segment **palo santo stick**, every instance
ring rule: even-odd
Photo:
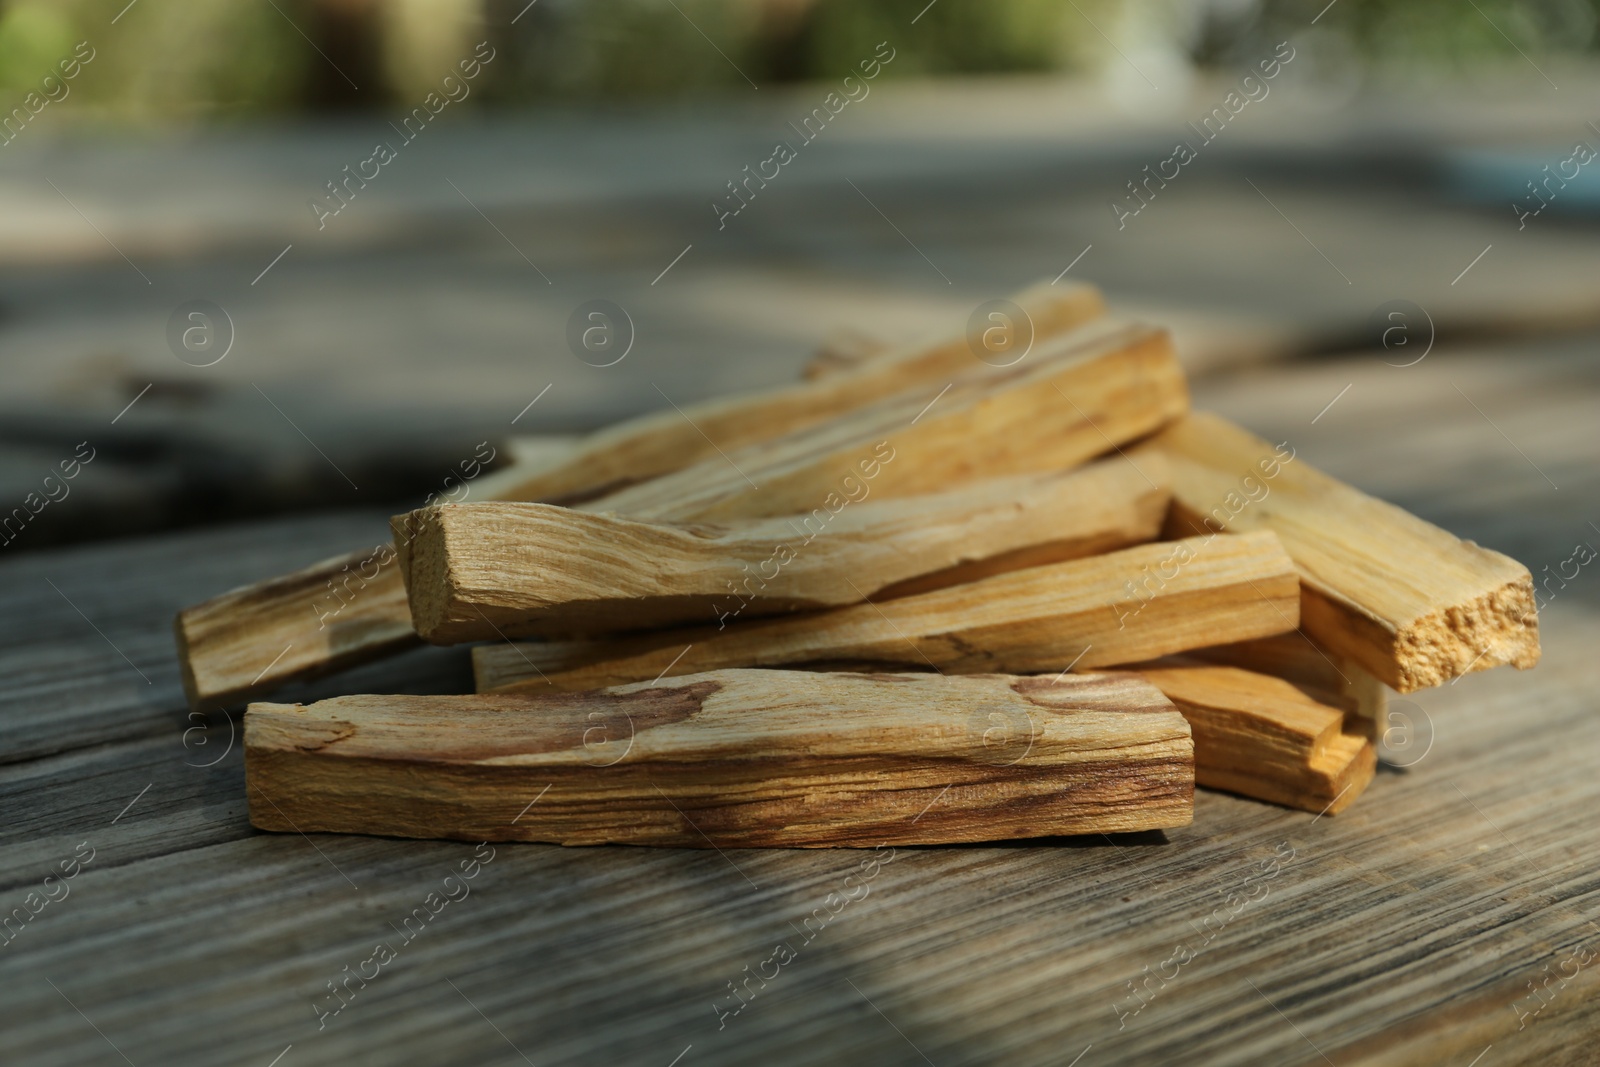
[[[1357,725],[1369,740],[1375,740],[1387,720],[1388,688],[1353,660],[1323,650],[1302,632],[1296,631],[1269,637],[1197,650],[1187,654],[1188,658],[1236,667],[1284,679],[1318,702],[1338,707],[1359,717]]]
[[[570,651],[554,645],[489,644],[473,651],[481,690],[514,681],[519,689],[536,692],[548,687],[572,690],[657,678],[670,668],[678,674],[724,668],[851,660],[933,667],[949,674],[1054,672],[1151,659],[1223,640],[1242,640],[1294,628],[1299,590],[1292,565],[1275,536],[1265,533],[1234,538],[1146,545],[1104,555],[999,575],[964,585],[880,603],[868,603],[805,616],[651,635],[628,642],[587,642]],[[610,659],[582,663],[599,652],[609,652]],[[560,663],[564,650],[579,662]]]
[[[1194,736],[1197,783],[1313,812],[1334,814],[1347,808],[1369,784],[1376,770],[1376,752],[1371,742],[1357,732],[1347,732],[1345,711],[1316,701],[1287,681],[1225,665],[1157,665],[1139,668],[1139,673],[1172,700],[1189,722]]]
[[[294,681],[302,681],[402,651],[418,644],[393,546],[385,544],[333,557],[292,573],[244,586],[181,611],[173,620],[182,682],[190,705],[197,709],[233,704]],[[511,437],[502,448],[512,460],[507,466],[453,486],[448,478],[443,488],[450,494],[465,488],[463,498],[493,499],[521,479],[515,469],[543,466],[572,451],[576,437]]]
[[[691,405],[687,409],[643,416],[558,447],[516,446],[511,464],[484,477],[475,499],[572,501],[693,464],[720,451],[786,434],[872,403],[901,390],[950,379],[975,367],[985,373],[964,334],[890,351],[828,379]],[[379,546],[232,592],[182,612],[174,623],[185,685],[192,707],[232,703],[286,684],[393,653],[416,643],[404,605],[404,593],[391,546]],[[1053,287],[1040,282],[1013,298],[1030,320],[1035,346],[1103,315],[1104,301],[1091,286]],[[328,612],[336,610],[341,637],[326,634]],[[282,661],[271,661],[278,649],[289,649]],[[806,509],[822,503],[807,499]]]
[[[999,676],[945,679],[926,675],[833,675],[775,671],[724,671],[593,692],[515,696],[349,696],[303,705],[252,704],[244,719],[250,822],[259,829],[584,845],[610,843],[690,847],[809,847],[923,844],[1142,830],[1188,825],[1192,817],[1193,767],[1189,725],[1159,692],[1133,675],[1072,676],[1060,682]]]
[[[932,385],[935,391],[962,373],[991,370],[974,353],[973,342],[964,332],[895,349],[863,361],[860,366],[816,380],[786,385],[764,391],[710,399],[679,408],[633,418],[588,436],[573,455],[543,471],[531,472],[506,498],[555,503],[573,503],[753,444],[819,424],[904,391]],[[1104,300],[1093,286],[1059,287],[1040,282],[1012,297],[1031,323],[1035,348],[1104,315]],[[1023,358],[1006,354],[1004,362]]]
[[[970,375],[942,386],[910,391],[802,432],[735,451],[585,504],[584,511],[612,511],[635,519],[712,522],[743,518],[805,514],[836,503],[865,485],[879,498],[933,492],[982,477],[1066,469],[1159,427],[1187,410],[1188,396],[1183,373],[1165,331],[1106,322],[1090,325],[1052,342],[1015,367]]]
[[[284,576],[240,588],[179,612],[174,625],[183,687],[192,708],[229,705],[293,680],[306,680],[376,658],[399,652],[420,643],[411,624],[405,590],[394,567],[383,565],[394,558],[392,546],[384,545],[338,556]]]
[[[1436,686],[1468,672],[1508,663],[1524,670],[1538,663],[1539,643],[1531,577],[1526,568],[1510,558],[1454,536],[1390,504],[1375,499],[1312,468],[1215,415],[1196,414],[1166,429],[1147,446],[1164,452],[1171,464],[1174,489],[1172,532],[1178,537],[1213,531],[1275,530],[1300,570],[1303,587],[1302,628],[1325,649],[1351,658],[1400,693]]]
[[[716,620],[720,627],[737,618],[858,603],[880,591],[889,596],[932,590],[1015,569],[1092,555],[1153,540],[1161,528],[1169,498],[1152,463],[1140,470],[1118,457],[1071,472],[992,479],[938,494],[883,500],[865,499],[835,513],[737,522],[720,527],[646,523],[541,504],[501,503],[435,506],[395,517],[394,524],[415,627],[424,639],[441,645],[519,636],[566,636]]]

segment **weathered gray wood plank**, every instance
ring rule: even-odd
[[[188,718],[174,655],[172,618],[180,608],[265,576],[282,573],[366,543],[376,545],[389,540],[388,509],[221,527],[200,533],[0,558],[0,676],[8,680],[4,709],[0,714],[0,763],[122,739],[163,735],[180,744],[183,732],[201,721]],[[389,662],[283,693],[287,699],[309,699],[314,694],[352,691],[348,686],[381,687],[380,691],[452,692],[470,688],[470,664],[460,650],[422,649]]]
[[[29,1064],[120,1062],[112,1044],[133,1063],[400,1063],[671,1064],[823,1063],[1096,1064],[1471,1064],[1552,1063],[1589,1063],[1600,1017],[1594,966],[1586,965],[1519,1031],[1516,1007],[1577,948],[1599,953],[1600,729],[1592,695],[1600,685],[1600,580],[1586,567],[1544,614],[1545,661],[1534,673],[1495,672],[1408,698],[1413,719],[1431,722],[1432,748],[1410,769],[1384,771],[1350,812],[1322,819],[1202,790],[1191,828],[1129,840],[1068,840],[1044,846],[904,849],[807,944],[797,929],[859,865],[865,852],[732,852],[497,846],[493,861],[407,945],[395,928],[473,848],[461,844],[253,833],[245,823],[238,751],[221,758],[230,726],[214,716],[202,747],[182,709],[166,622],[176,605],[383,533],[377,514],[253,525],[0,562],[0,665],[15,682],[0,699],[0,914],[22,906],[52,866],[87,840],[95,859],[0,950],[0,1021],[10,1059]],[[1299,445],[1309,460],[1539,567],[1567,558],[1594,493],[1596,371],[1559,345],[1543,345],[1516,363],[1441,350],[1411,376],[1366,360],[1331,362],[1201,385],[1200,401]],[[316,686],[317,690],[451,686],[460,662],[426,655]],[[315,1002],[332,1006],[325,983],[366,960],[381,939],[399,954],[319,1032]],[[720,1031],[714,1005],[737,1007],[726,985],[758,970],[782,938],[798,952]],[[1138,1007],[1126,984],[1160,972],[1180,942],[1201,947],[1208,916],[1214,935]],[[1275,853],[1281,862],[1258,898],[1230,914],[1223,898]],[[41,577],[46,575],[104,631],[105,641]],[[148,686],[108,644],[114,641],[152,681]],[[1314,424],[1310,420],[1348,383],[1352,389]]]
[[[1091,1042],[1097,1062],[1309,1062],[1318,1056],[1250,985],[1251,981],[1326,1053],[1420,1018],[1466,995],[1514,988],[1581,940],[1600,900],[1600,878],[1587,859],[1600,841],[1592,819],[1600,788],[1585,766],[1600,747],[1600,725],[1579,693],[1600,675],[1588,656],[1600,625],[1587,611],[1552,612],[1548,672],[1536,688],[1538,730],[1527,723],[1532,675],[1473,678],[1429,708],[1438,732],[1434,750],[1410,772],[1384,774],[1351,813],[1321,820],[1215,794],[1201,794],[1196,824],[1161,841],[1071,843],[1073,847],[899,850],[862,898],[803,946],[793,928],[857,867],[861,852],[694,852],[506,846],[409,946],[392,929],[472,848],[453,844],[239,834],[243,818],[218,819],[215,844],[122,862],[154,824],[171,834],[183,752],[172,747],[164,780],[113,826],[109,821],[139,786],[91,805],[60,791],[56,841],[89,840],[98,851],[65,900],[48,906],[0,958],[13,999],[0,1013],[25,1062],[87,1062],[110,1050],[42,979],[51,979],[135,1062],[266,1062],[292,1042],[297,1062],[516,1062],[516,1056],[444,980],[449,978],[536,1063],[663,1062],[693,1043],[690,1062],[921,1062],[850,985],[853,981],[934,1063],[1065,1063]],[[1222,925],[1214,940],[1120,1032],[1114,1004],[1130,1005],[1125,983],[1165,960],[1254,868],[1282,844],[1295,850],[1261,898]],[[365,958],[379,939],[400,946],[398,958],[319,1033],[312,1000],[325,981]],[[800,955],[721,1032],[710,1003],[787,936]],[[233,774],[206,778],[189,819],[226,810]],[[1490,1039],[1513,1053],[1516,1015],[1503,1005],[1504,1028]],[[1551,758],[1555,736],[1575,759]]]

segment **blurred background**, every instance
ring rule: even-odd
[[[12,0],[0,5],[0,506],[3,552],[281,513],[414,507],[488,440],[588,430],[629,414],[796,378],[817,347],[836,334],[898,340],[961,329],[972,307],[1041,279],[1098,283],[1119,312],[1171,324],[1204,402],[1249,409],[1254,428],[1313,435],[1340,420],[1340,470],[1450,526],[1450,504],[1427,496],[1436,464],[1383,463],[1411,412],[1459,394],[1508,441],[1505,528],[1470,531],[1518,555],[1517,494],[1544,491],[1523,458],[1552,483],[1590,475],[1594,460],[1548,412],[1550,390],[1591,404],[1600,313],[1594,224],[1600,208],[1599,0],[379,0]],[[631,344],[614,363],[572,344],[569,322],[591,300],[610,301]],[[1524,402],[1501,384],[1508,359],[1545,400]],[[1405,443],[1448,461],[1449,428]],[[71,484],[43,483],[65,458],[91,454]],[[1265,366],[1295,368],[1269,391],[1257,387]]]

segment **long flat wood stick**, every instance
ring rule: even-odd
[[[1236,667],[1285,680],[1316,701],[1343,709],[1358,717],[1355,724],[1369,740],[1376,740],[1387,721],[1389,688],[1350,658],[1324,650],[1301,631],[1296,631],[1237,643],[1193,650],[1185,656],[1190,659]]]
[[[1530,573],[1516,560],[1455,537],[1397,507],[1371,497],[1331,477],[1213,414],[1194,414],[1163,431],[1148,447],[1162,451],[1171,465],[1174,488],[1171,535],[1186,536],[1218,530],[1245,531],[1269,529],[1278,533],[1300,570],[1303,589],[1302,628],[1324,648],[1349,657],[1400,693],[1435,686],[1467,673],[1507,663],[1526,670],[1539,659],[1538,628]]]
[[[587,844],[620,843],[685,847],[810,847],[921,844],[1144,830],[1185,825],[1192,820],[1193,754],[1188,723],[1158,691],[1133,675],[1071,676],[1063,680],[913,675],[836,675],[775,671],[724,671],[602,691],[542,696],[350,696],[304,705],[252,704],[244,718],[246,776],[251,823],[264,830]]]
[[[1188,392],[1166,334],[1145,327],[1094,325],[1048,343],[1017,367],[970,374],[951,385],[874,405],[767,445],[754,445],[579,506],[584,510],[671,521],[704,521],[791,514],[830,514],[867,491],[882,498],[936,491],[983,476],[1061,470],[1153,429],[1186,410]],[[350,576],[325,564],[281,582],[266,583],[187,610],[178,617],[180,655],[186,657],[193,704],[236,702],[284,683],[405,648],[402,580],[386,546],[365,554],[351,571],[378,570],[354,585],[358,594],[345,598]],[[331,656],[327,613],[335,607],[344,635]],[[496,493],[523,492],[528,486],[507,477],[494,483]],[[336,601],[305,597],[320,578]],[[301,652],[274,664],[268,657],[297,644]]]
[[[966,329],[934,339],[896,348],[861,361],[857,366],[817,380],[788,384],[762,391],[720,397],[630,419],[586,437],[574,454],[542,471],[532,471],[506,498],[571,504],[629,484],[640,482],[749,445],[817,425],[901,392],[931,385],[936,390],[960,375],[995,369],[978,359]],[[1097,289],[1086,285],[1063,287],[1040,282],[1011,297],[1032,324],[1033,343],[1037,348],[1104,315],[1106,305]]]
[[[514,685],[525,691],[584,689],[705,670],[829,661],[896,663],[953,674],[1058,672],[1141,661],[1227,640],[1241,640],[1293,629],[1297,619],[1298,587],[1293,566],[1274,535],[1266,533],[1233,538],[1145,545],[1099,556],[999,575],[964,585],[880,603],[867,603],[803,616],[647,635],[631,641],[593,641],[571,645],[502,642],[473,649],[480,691]]]
[[[936,589],[1011,570],[1097,554],[1154,539],[1163,523],[1169,498],[1160,469],[1114,457],[1071,472],[996,478],[936,494],[852,503],[838,510],[790,518],[739,521],[718,527],[640,522],[542,504],[498,503],[435,506],[395,517],[395,533],[415,626],[424,639],[441,645],[516,636],[570,637],[690,622],[725,625],[754,616],[852,604],[879,593],[880,599]]]
[[[303,681],[406,650],[420,643],[413,627],[393,544],[380,544],[332,557],[294,572],[244,586],[183,610],[173,619],[182,683],[191,706],[197,709],[234,704],[294,681]],[[515,483],[506,472],[519,466],[540,466],[570,452],[576,439],[571,437],[512,437],[501,447],[512,459],[507,468],[441,487],[448,496],[461,491],[463,498],[491,499]]]
[[[483,476],[470,495],[477,500],[577,500],[695,463],[709,456],[812,426],[902,390],[937,381],[940,385],[964,373],[1006,373],[979,362],[965,333],[888,351],[824,382],[805,383],[694,404],[679,411],[641,416],[581,439],[512,441],[513,463]],[[415,644],[393,547],[380,546],[329,559],[295,573],[247,586],[183,611],[174,622],[186,694],[194,708],[235,703],[286,684],[386,656]],[[1040,282],[1012,298],[1026,313],[1037,347],[1104,314],[1104,302],[1093,286],[1050,286]],[[337,633],[329,634],[329,613],[337,610]]]
[[[1335,814],[1349,807],[1372,780],[1376,766],[1375,746],[1356,728],[1348,726],[1345,710],[1316,701],[1285,680],[1233,667],[1205,664],[1140,666],[1139,673],[1174,702],[1193,728],[1197,783],[1313,812]]]
[[[227,706],[293,681],[303,681],[401,651],[421,643],[412,627],[405,589],[394,564],[394,547],[384,544],[337,556],[284,576],[242,587],[181,611],[173,622],[183,687],[192,707]]]
[[[741,518],[810,514],[866,489],[882,498],[933,492],[982,477],[1066,469],[1152,431],[1188,410],[1186,379],[1165,331],[1105,321],[1057,338],[1015,367],[970,374],[944,385],[909,391],[801,432],[740,449],[582,505],[586,511],[611,511],[637,519],[712,522]]]

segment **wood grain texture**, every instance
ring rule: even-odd
[[[570,690],[654,679],[670,668],[674,673],[839,660],[897,663],[958,674],[1058,672],[1140,661],[1204,646],[1222,636],[1244,639],[1293,629],[1299,594],[1292,566],[1273,534],[1147,545],[1094,557],[994,576],[973,583],[894,600],[730,627],[675,631],[627,640],[559,644],[505,643],[475,647],[473,657],[480,691],[513,685],[533,691],[549,686]]]
[[[238,752],[209,772],[179,739],[187,725],[167,628],[173,610],[233,586],[385,538],[387,513],[374,510],[129,540],[88,552],[28,552],[0,562],[5,773],[7,908],[87,835],[102,856],[0,956],[5,1058],[37,1067],[124,1064],[96,1027],[139,1065],[234,1064],[285,1067],[355,1064],[524,1065],[506,1037],[539,1065],[631,1064],[688,1067],[764,1064],[926,1064],[907,1038],[939,1067],[1063,1066],[1093,1043],[1076,1067],[1175,1063],[1200,1067],[1350,1065],[1590,1067],[1600,1015],[1592,965],[1522,1029],[1512,1005],[1595,933],[1600,811],[1599,586],[1591,565],[1540,616],[1540,669],[1484,672],[1415,696],[1438,726],[1433,753],[1405,773],[1385,767],[1355,809],[1326,819],[1201,788],[1194,825],[1147,838],[905,850],[723,1030],[711,1006],[737,1005],[724,984],[755,972],[791,921],[800,925],[855,865],[838,851],[729,852],[755,886],[713,851],[503,845],[493,865],[345,1011],[320,1031],[309,1000],[370,950],[473,845],[309,835],[360,887],[354,890],[304,838],[249,828]],[[1512,308],[1549,324],[1548,292],[1594,302],[1592,239],[1554,217],[1502,241],[1504,204],[1475,216],[1428,194],[1377,190],[1344,121],[1314,121],[1276,96],[1243,118],[1334,142],[1315,182],[1287,199],[1260,177],[1255,145],[1218,139],[1175,192],[1082,260],[1128,294],[1180,285],[1194,304],[1245,301],[1280,319],[1336,323],[1398,293],[1427,305],[1442,341],[1422,364],[1389,352],[1295,362],[1198,384],[1197,396],[1275,442],[1289,436],[1318,468],[1539,569],[1595,537],[1600,380],[1594,337],[1465,346],[1447,342],[1443,293],[1462,311]],[[866,247],[837,224],[854,194],[830,173],[804,198],[765,201],[730,224],[739,258],[701,272],[704,203],[598,202],[571,230],[578,275],[553,272],[540,251],[560,209],[525,217],[529,241],[487,202],[484,210],[557,280],[641,287],[691,239],[696,247],[652,291],[686,310],[680,339],[709,318],[798,354],[806,334],[774,325],[749,298],[792,302],[795,285],[842,283],[858,301],[889,287],[920,293],[948,288],[862,201],[854,209],[883,236]],[[1129,176],[1123,152],[1085,153],[1022,109],[1002,111],[984,83],[962,78],[901,131],[983,170],[983,187],[923,174],[918,152],[857,140],[917,172],[898,184],[838,162],[964,291],[1033,258],[1053,276],[1084,246],[1082,209]],[[1287,841],[1297,858],[1122,1029],[1108,1001],[1161,962],[1253,864]],[[452,233],[417,228],[418,255],[394,255],[395,227],[380,226],[375,295],[392,324],[395,293],[483,288],[484,242],[451,261]],[[1563,99],[1581,127],[1586,94],[1543,92],[1504,110],[1467,91],[1448,103],[1480,146],[1485,125],[1537,120],[1554,135]],[[328,300],[325,256],[282,285],[299,245],[251,292],[304,293],[355,336],[369,326],[345,298]],[[343,344],[301,319],[306,363],[343,350],[346,384],[397,368],[385,345]],[[1027,166],[995,165],[948,137],[947,106],[966,102],[984,143],[1049,148]],[[338,679],[348,692],[391,691],[419,662],[444,663],[460,650],[424,648]],[[608,277],[594,279],[595,236],[626,227],[651,242],[655,264],[622,252]],[[443,227],[512,252],[429,167],[384,175],[438,185],[472,224]],[[546,382],[518,359],[507,369],[526,394],[484,390],[502,424]],[[1022,80],[1011,93],[1112,125],[1116,115]],[[1356,282],[1356,293],[1245,185],[1243,170]],[[530,288],[509,272],[497,283],[511,330],[528,323]],[[1216,222],[1240,209],[1263,230],[1219,257]],[[144,270],[146,259],[53,171],[62,160],[42,151],[44,169]],[[150,687],[40,577],[47,574],[155,683]],[[1556,493],[1453,388],[1453,380],[1562,488]],[[344,467],[345,459],[264,379],[260,384]],[[483,140],[540,156],[544,144],[486,129]],[[890,85],[841,119],[877,123]],[[49,294],[10,321],[28,333],[49,314]],[[1008,139],[993,124],[1004,113],[1045,135]],[[28,344],[52,367],[76,345]],[[663,367],[681,366],[682,341],[653,354]],[[622,159],[642,158],[629,114]],[[1448,283],[1492,240],[1496,246],[1452,289]],[[361,260],[339,257],[338,275],[357,282]],[[1353,380],[1355,386],[1313,427],[1307,422]],[[529,414],[565,399],[562,381]],[[102,430],[133,393],[96,415]],[[410,260],[414,290],[390,272]],[[304,216],[300,192],[276,199]],[[241,144],[221,148],[236,173]],[[115,425],[126,428],[160,387]],[[230,252],[215,274],[237,277]]]
[[[1591,651],[1600,629],[1587,592],[1546,615],[1546,662],[1532,674],[1489,673],[1422,695],[1441,730],[1433,754],[1408,772],[1381,771],[1364,801],[1335,820],[1199,789],[1194,824],[1160,834],[1038,842],[1035,847],[901,848],[860,900],[805,944],[806,920],[857,866],[857,856],[828,850],[741,851],[679,850],[502,845],[470,889],[407,945],[392,930],[474,852],[474,844],[253,832],[246,820],[241,752],[203,769],[226,745],[228,724],[213,721],[209,751],[179,740],[187,725],[170,652],[156,645],[170,607],[221,576],[282,567],[316,536],[329,548],[365,536],[348,518],[204,531],[2,562],[6,665],[19,684],[0,698],[7,734],[62,726],[39,702],[73,716],[69,752],[0,767],[0,808],[12,813],[0,851],[9,908],[86,838],[99,852],[63,902],[51,905],[0,953],[1,1019],[13,1059],[46,1067],[120,1061],[107,1036],[136,1063],[268,1062],[294,1044],[278,1066],[392,1060],[448,1064],[522,1062],[495,1027],[537,1063],[654,1062],[735,1063],[924,1062],[848,982],[856,983],[937,1065],[1059,1064],[1094,1044],[1081,1062],[1324,1065],[1301,1031],[1338,1064],[1465,1065],[1492,1043],[1482,1063],[1581,1065],[1600,1010],[1587,968],[1521,1031],[1512,1005],[1595,933],[1587,926],[1600,891],[1584,857],[1600,844],[1600,783],[1590,771],[1600,732],[1588,695],[1600,681]],[[1292,847],[1295,857],[1147,1008],[1118,1028],[1130,982],[1155,969],[1258,863]],[[326,986],[388,938],[402,955],[322,1030],[312,1006],[333,1003]],[[786,931],[802,954],[721,1030],[716,1008],[739,1007],[725,984],[754,973]],[[158,683],[156,696],[50,586],[25,579],[38,565]],[[577,1004],[628,1006],[602,1027]],[[78,669],[30,675],[28,663],[65,658]],[[122,703],[103,695],[118,673],[132,680]],[[141,720],[145,735],[102,743]],[[1293,1019],[1293,1027],[1246,982],[1247,978]],[[384,684],[371,667],[355,685]]]
[[[570,456],[526,476],[507,498],[569,504],[689,466],[739,448],[818,425],[901,392],[932,386],[935,391],[955,377],[976,371],[981,374],[994,369],[979,361],[964,325],[932,340],[900,347],[865,360],[855,368],[814,381],[796,383],[762,391],[716,398],[627,420],[588,436]],[[1040,282],[1011,297],[1031,323],[1035,344],[1041,344],[1102,316],[1106,307],[1097,289],[1086,285],[1053,286]]]
[[[511,448],[513,463],[487,475],[477,498],[569,502],[602,495],[605,490],[692,465],[703,458],[720,465],[721,451],[795,432],[895,394],[936,380],[943,384],[959,375],[1005,377],[1011,372],[979,363],[964,333],[882,354],[857,369],[822,381],[703,402],[690,408],[631,419],[582,440],[525,441]],[[359,570],[370,555],[328,561],[191,608],[174,622],[193,706],[237,702],[287,684],[388,655],[415,642],[404,637],[410,618],[397,609],[404,601],[403,580],[389,563],[390,549],[375,575],[361,579],[364,592],[339,608],[342,637],[329,641],[316,600],[346,583],[349,563]],[[1038,284],[1015,297],[1031,321],[1035,342],[1040,345],[1102,315],[1104,303],[1094,287]],[[795,504],[797,513],[824,506],[838,478],[852,478],[871,455],[847,457],[839,470],[815,471],[830,484]],[[256,666],[261,646],[300,646],[293,659]],[[1100,451],[1078,449],[1066,467]],[[1049,469],[1049,461],[1000,471]],[[724,502],[724,515],[741,513],[735,505]],[[930,492],[951,478],[924,483]],[[1158,388],[1156,404],[1169,398]]]
[[[1371,782],[1376,769],[1376,749],[1341,707],[1320,703],[1286,680],[1234,667],[1206,664],[1162,662],[1139,666],[1138,673],[1174,702],[1194,730],[1197,783],[1316,813],[1336,814],[1352,805]]]
[[[1298,631],[1231,644],[1198,649],[1187,654],[1190,658],[1236,667],[1286,680],[1317,702],[1343,708],[1359,718],[1355,725],[1371,740],[1376,740],[1386,724],[1390,689],[1362,667],[1347,657],[1323,650],[1302,631]]]
[[[1190,822],[1193,796],[1192,748],[1187,723],[1159,692],[1133,675],[1075,676],[1060,683],[1003,676],[944,679],[921,675],[865,675],[769,671],[722,671],[600,691],[536,696],[343,697],[308,705],[253,704],[245,717],[246,770],[253,824],[259,828],[582,845],[612,843],[690,847],[818,847],[924,844],[1169,828]]]
[[[867,597],[909,595],[1025,567],[1084,557],[1152,540],[1161,529],[1169,499],[1160,470],[1114,458],[1069,472],[1014,476],[977,482],[942,493],[875,501],[865,485],[860,502],[842,501],[837,511],[713,526],[648,523],[541,504],[499,503],[437,506],[394,517],[394,528],[414,624],[424,640],[444,644],[522,636],[567,637],[690,622],[728,624],[742,618],[858,603]]]
[[[288,682],[307,680],[410,648],[420,642],[411,624],[406,592],[396,567],[393,545],[378,545],[331,558],[287,575],[244,586],[181,611],[174,619],[174,631],[185,694],[193,708],[235,704],[257,693],[268,692]]]
[[[1041,344],[1025,359],[1004,369],[986,368],[921,388],[913,388],[796,433],[733,450],[684,469],[585,503],[584,510],[616,513],[639,519],[710,522],[741,518],[804,514],[835,504],[864,482],[880,497],[935,492],[976,478],[1066,469],[1158,428],[1188,410],[1187,384],[1166,331],[1108,321],[1093,322]]]
[[[363,663],[381,659],[418,644],[393,544],[379,544],[334,556],[288,574],[257,581],[183,609],[174,617],[173,626],[185,693],[195,710],[235,704],[295,682],[304,682]],[[516,487],[519,468],[541,468],[572,451],[574,438],[555,435],[510,438],[503,448],[510,462],[475,479],[444,486],[445,495],[494,499]]]
[[[1539,661],[1538,627],[1531,577],[1526,567],[1504,555],[1460,539],[1398,508],[1369,496],[1275,450],[1273,446],[1215,415],[1196,414],[1163,431],[1149,446],[1166,454],[1174,480],[1173,535],[1188,536],[1208,530],[1275,530],[1300,569],[1303,585],[1302,628],[1325,648],[1349,657],[1401,693],[1437,686],[1465,673],[1508,664],[1527,670]]]

